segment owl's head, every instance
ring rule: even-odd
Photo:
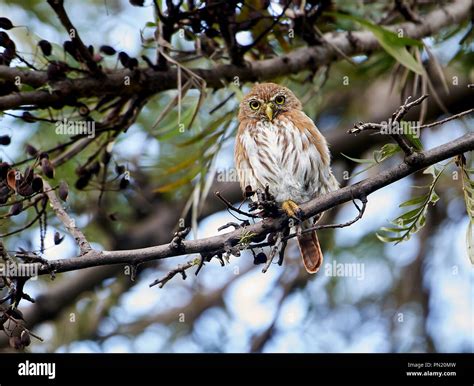
[[[293,109],[301,110],[302,106],[300,102],[294,94],[287,88],[274,83],[262,83],[254,86],[248,94],[244,98],[240,104],[239,119],[241,121],[245,119],[255,119],[261,121],[271,121],[276,118],[279,114],[289,111]]]

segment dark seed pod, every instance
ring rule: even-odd
[[[116,221],[118,220],[117,215],[116,213],[112,213],[108,215],[109,219],[112,221]]]
[[[43,158],[49,159],[49,154],[46,152],[41,152],[39,155],[40,160],[45,159]]]
[[[17,187],[17,193],[22,196],[25,197],[31,196],[34,192],[32,185],[24,181]]]
[[[52,51],[52,46],[50,42],[46,40],[42,40],[38,42],[38,45],[42,52],[44,56],[48,56],[51,55]]]
[[[23,112],[22,116],[21,118],[26,122],[27,122],[31,123],[36,121],[36,120],[35,116],[28,112]]]
[[[31,166],[27,166],[24,173],[24,180],[23,182],[27,183],[31,183],[33,179],[34,174],[34,170]]]
[[[0,162],[0,181],[4,181],[6,179],[8,171],[9,171],[10,167],[10,165],[6,162]]]
[[[107,151],[104,151],[102,154],[102,161],[106,166],[110,161],[111,157],[111,153]]]
[[[68,196],[69,190],[68,184],[63,180],[60,183],[58,191],[58,195],[61,200],[65,202],[66,201]]]
[[[58,245],[64,240],[65,236],[62,236],[62,238],[60,233],[56,231],[54,235],[54,244],[57,245]]]
[[[0,189],[0,204],[5,204],[8,200],[10,194],[10,190],[7,185],[3,185]]]
[[[4,136],[0,136],[0,145],[6,146],[10,144],[11,142],[11,137],[8,135],[2,135]]]
[[[8,185],[12,190],[16,190],[17,182],[17,178],[19,171],[14,169],[10,169],[7,173],[6,180]]]
[[[15,216],[22,212],[23,206],[23,205],[22,201],[21,201],[13,204],[10,208],[9,212],[10,216]]]
[[[126,68],[127,66],[130,70],[134,70],[133,69],[138,67],[138,63],[139,64],[137,59],[135,58],[130,58],[128,62]]]
[[[121,174],[125,173],[126,169],[124,165],[120,165],[116,164],[115,167],[115,171],[117,175],[123,175]]]
[[[128,67],[128,63],[130,59],[129,55],[123,51],[118,54],[118,58],[123,67]]]
[[[11,40],[6,32],[0,31],[0,46],[7,48],[10,44],[11,46]]]
[[[254,264],[257,265],[266,263],[267,259],[267,257],[265,253],[261,252],[254,257]]]
[[[28,155],[34,157],[38,154],[38,150],[33,146],[29,144],[26,144],[25,149]]]
[[[75,184],[76,189],[81,190],[85,188],[89,183],[91,176],[90,174],[86,174],[80,177],[79,177]]]
[[[129,180],[128,176],[124,176],[120,181],[119,185],[119,189],[122,190],[126,189],[129,186],[130,182],[130,178]]]
[[[55,170],[52,164],[48,158],[43,158],[41,161],[41,167],[42,171],[46,177],[51,178],[51,179],[54,178]]]
[[[33,179],[31,185],[34,192],[39,192],[43,190],[43,179],[39,176],[36,175]]]
[[[101,166],[99,162],[97,161],[90,166],[89,173],[96,175],[98,175],[101,169]]]
[[[108,56],[114,55],[116,54],[116,50],[112,47],[107,45],[104,45],[100,47],[100,52],[104,53],[106,55],[110,55]]]
[[[80,57],[78,51],[74,42],[70,41],[66,41],[63,43],[63,47],[65,51],[66,52],[72,56],[76,61],[80,61]]]
[[[252,189],[250,185],[246,186],[244,195],[245,195],[246,199],[247,198],[251,197],[255,193]]]
[[[88,48],[89,53],[92,55],[94,55],[94,47],[91,45],[89,45]]]
[[[6,30],[12,29],[14,26],[11,21],[7,18],[3,17],[0,17],[0,28]]]
[[[134,6],[138,6],[140,7],[144,6],[144,0],[129,0],[130,4]]]
[[[22,312],[17,308],[10,308],[7,312],[9,316],[13,317],[15,319],[20,320],[24,320],[24,317]]]
[[[31,338],[29,333],[27,330],[23,330],[20,335],[20,340],[22,345],[26,347],[27,346],[29,346],[31,342]]]

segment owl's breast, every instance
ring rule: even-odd
[[[268,185],[270,191],[279,203],[289,199],[301,202],[311,199],[318,190],[318,183],[321,169],[325,167],[317,149],[311,142],[308,133],[299,129],[289,120],[282,118],[276,123],[260,123],[248,130],[243,130],[239,138],[242,148],[245,153],[249,171],[240,173],[245,181],[242,185],[246,184],[252,186],[253,189],[263,189]]]

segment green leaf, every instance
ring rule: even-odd
[[[434,177],[438,177],[437,176],[439,172],[435,165],[432,165],[428,167],[423,171],[423,174],[430,174]]]
[[[420,63],[410,54],[406,48],[408,46],[423,47],[423,43],[417,40],[399,36],[393,32],[377,25],[363,18],[357,16],[331,12],[325,13],[338,18],[346,19],[354,21],[360,24],[372,32],[384,50],[401,64],[419,75],[423,75],[424,70]]]
[[[404,132],[407,134],[404,134],[416,150],[422,150],[423,148],[422,144],[419,137],[414,134],[410,133],[407,131]]]
[[[374,160],[378,163],[380,163],[396,154],[401,150],[399,146],[396,144],[385,144],[380,150],[376,151],[374,151]]]
[[[397,223],[397,220],[403,220],[404,222],[415,218],[416,217],[421,213],[421,210],[418,206],[418,208],[411,210],[401,215],[394,220],[395,223]]]
[[[354,162],[361,164],[372,164],[375,162],[371,159],[367,159],[353,158],[348,156],[343,153],[340,154],[344,156],[344,157]]]
[[[381,227],[380,229],[381,231],[389,233],[389,232],[394,233],[398,233],[403,230],[407,230],[410,228],[404,228],[396,227],[398,228],[390,227]]]
[[[399,241],[402,239],[399,237],[394,237],[384,236],[378,233],[376,233],[376,237],[381,241],[385,243],[396,242],[394,241]]]
[[[429,202],[434,205],[434,203],[435,205],[437,201],[438,202],[440,198],[437,193],[433,190],[430,196]]]
[[[428,198],[428,196],[426,195],[421,195],[423,196],[418,196],[409,200],[406,201],[400,204],[399,207],[403,207],[421,204],[425,202]]]

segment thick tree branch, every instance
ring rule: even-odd
[[[51,260],[47,266],[40,266],[39,274],[48,274],[52,268],[56,272],[64,272],[99,266],[115,264],[127,264],[138,265],[149,261],[196,253],[215,253],[224,251],[226,247],[236,247],[243,236],[243,231],[247,235],[252,234],[256,237],[283,229],[288,219],[285,215],[277,218],[265,218],[261,222],[225,234],[198,240],[183,241],[178,251],[169,244],[131,250],[109,251],[101,251],[93,250],[84,255],[66,259]],[[301,208],[304,212],[304,218],[309,218],[343,203],[366,196],[419,170],[462,153],[474,150],[474,133],[470,133],[450,142],[427,151],[413,154],[407,158],[401,163],[373,177],[322,196],[303,204]]]
[[[50,82],[46,71],[33,71],[7,67],[2,65],[0,69],[0,78],[14,82],[19,75],[21,82],[37,88],[49,84],[53,91],[40,90],[14,93],[0,97],[0,110],[14,109],[27,105],[33,105],[43,107],[49,106],[69,96],[77,98],[112,95],[132,96],[138,94],[151,95],[162,91],[176,88],[177,80],[177,69],[173,68],[166,71],[157,71],[151,68],[143,68],[132,70],[104,70],[106,77],[100,80],[92,76],[75,79],[68,79],[55,82]],[[367,54],[380,48],[377,40],[373,34],[367,31],[326,33],[324,38],[329,44],[319,46],[303,47],[284,55],[269,59],[251,62],[247,66],[219,65],[211,69],[192,68],[192,72],[204,79],[209,88],[221,88],[236,77],[242,82],[260,80],[268,80],[280,76],[297,73],[308,69],[313,70],[340,59],[339,55],[335,53],[334,48],[348,57],[356,55]],[[455,0],[444,7],[440,7],[425,15],[421,23],[407,22],[387,27],[394,31],[404,30],[404,36],[416,39],[431,35],[450,25],[462,22],[470,17],[472,4],[471,0]],[[133,80],[129,87],[123,87],[125,76]],[[184,78],[189,76],[183,73]]]

